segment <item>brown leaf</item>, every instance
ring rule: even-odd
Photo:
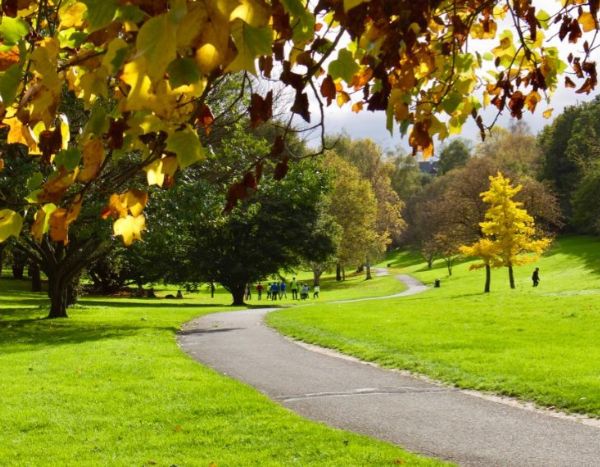
[[[259,68],[261,71],[264,77],[269,78],[271,78],[271,74],[273,66],[273,57],[271,56],[262,56],[260,57],[259,58]]]
[[[288,163],[288,159],[286,157],[285,159],[277,164],[274,170],[274,173],[273,178],[276,180],[280,180],[284,178],[287,173],[289,169]]]
[[[124,133],[129,127],[125,119],[118,119],[116,120],[111,118],[109,127],[108,136],[108,147],[112,149],[122,149],[124,142]]]
[[[256,190],[257,188],[257,182],[255,177],[253,173],[249,172],[245,174],[243,178],[242,183],[246,188],[252,190]]]
[[[17,0],[2,0],[2,11],[4,15],[15,18],[17,16],[18,8],[18,4]]]
[[[331,104],[336,95],[336,87],[333,79],[330,75],[326,75],[328,76],[322,82],[320,90],[322,95],[327,101],[327,107]]]
[[[212,128],[212,124],[214,123],[214,116],[209,106],[204,103],[200,107],[198,116],[196,121],[198,125],[203,127],[207,136],[209,135]]]
[[[509,101],[508,106],[511,111],[512,116],[518,119],[522,118],[522,111],[525,104],[525,96],[519,91],[517,91],[512,94]]]
[[[251,126],[254,128],[267,121],[272,118],[272,104],[273,100],[272,91],[269,91],[264,98],[255,93],[251,95],[251,102],[249,110],[251,119]]]
[[[307,94],[297,90],[293,106],[291,108],[292,112],[300,115],[306,122],[310,123],[310,118],[309,103]]]
[[[565,78],[565,87],[570,88],[575,88],[576,86],[576,85],[567,75]]]
[[[285,142],[283,136],[279,135],[275,138],[275,139],[270,152],[270,156],[271,158],[275,158],[279,156],[284,152],[285,148]]]
[[[51,155],[57,153],[62,147],[62,136],[59,125],[53,130],[45,130],[40,133],[39,139],[38,146],[41,150],[44,161],[49,162]]]

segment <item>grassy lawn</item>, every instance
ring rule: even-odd
[[[27,292],[27,283],[3,280],[0,284],[0,414],[0,466],[109,465],[129,466],[290,465],[392,465],[404,462],[408,465],[440,465],[437,461],[417,457],[391,445],[307,421],[274,403],[248,386],[238,383],[194,362],[177,347],[175,335],[182,323],[202,314],[231,309],[212,304],[206,291],[182,301],[87,298],[71,311],[69,320],[40,320],[47,312],[47,300],[43,295]],[[214,302],[229,303],[229,297],[219,294]]]
[[[429,272],[420,258],[409,254],[398,254],[388,260],[398,272],[410,273],[428,284],[440,277],[443,287],[414,296],[382,301],[344,304],[325,304],[281,311],[269,315],[269,323],[281,331],[296,338],[330,347],[388,367],[408,369],[463,387],[484,390],[514,396],[543,405],[600,417],[600,240],[582,237],[566,237],[555,243],[554,249],[535,263],[516,269],[517,289],[509,289],[507,270],[493,270],[492,275],[492,293],[483,294],[484,271],[468,271],[469,262],[456,265],[452,276],[448,277],[443,261],[438,261]],[[531,287],[531,270],[540,266],[541,283],[538,288]]]

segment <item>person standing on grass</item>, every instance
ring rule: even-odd
[[[313,290],[313,299],[315,298],[319,298],[320,286],[318,285],[314,285]]]
[[[279,287],[279,297],[280,299],[285,298],[287,298],[286,290],[287,286],[284,280],[282,280]]]
[[[247,300],[250,300],[251,298],[251,284],[247,284],[246,286],[245,293],[245,297],[243,297]]]
[[[290,285],[290,288],[292,292],[292,298],[293,300],[297,300],[298,298],[298,284],[295,277],[293,277],[293,279]]]
[[[539,268],[535,268],[534,273],[533,271],[532,277],[533,287],[537,287],[540,281],[539,272]]]
[[[277,300],[279,292],[279,286],[278,282],[273,282],[271,285],[271,297],[272,301],[273,301]]]
[[[264,288],[260,281],[256,286],[257,293],[258,297],[258,300],[261,300],[262,294]]]

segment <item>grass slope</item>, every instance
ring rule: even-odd
[[[69,320],[40,320],[47,312],[47,300],[41,295],[27,292],[25,283],[0,280],[0,421],[0,466],[104,465],[108,466],[155,465],[163,466],[254,465],[392,465],[403,462],[409,465],[441,465],[437,461],[421,458],[388,444],[305,420],[269,400],[248,386],[238,383],[194,362],[176,346],[175,334],[182,323],[202,314],[226,309],[200,303],[210,301],[204,291],[200,298],[178,301],[85,298],[81,305],[71,310]]]
[[[571,411],[600,416],[600,240],[583,237],[567,237],[559,240],[551,251],[536,263],[516,269],[517,289],[510,290],[506,270],[494,270],[492,274],[492,293],[483,294],[484,271],[469,271],[467,262],[457,265],[452,276],[447,278],[444,264],[440,260],[430,272],[419,257],[404,253],[389,259],[397,271],[408,272],[430,284],[437,278],[442,279],[442,287],[415,296],[382,301],[344,304],[321,304],[317,306],[280,311],[269,316],[269,323],[282,332],[299,339],[333,348],[385,366],[412,370],[463,387],[496,392]],[[540,266],[541,284],[537,289],[531,286],[530,275],[534,266]]]

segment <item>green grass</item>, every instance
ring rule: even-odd
[[[179,301],[87,298],[70,311],[70,319],[56,320],[39,319],[47,314],[47,300],[43,295],[27,292],[27,283],[3,280],[0,284],[0,418],[0,466],[106,465],[125,466],[157,465],[161,466],[256,465],[392,465],[401,461],[409,465],[440,465],[437,461],[421,458],[388,444],[305,420],[271,401],[253,389],[216,373],[189,358],[176,346],[176,333],[182,323],[202,314],[232,309],[206,304],[211,300],[204,290],[199,296]]]
[[[484,271],[469,271],[467,261],[457,265],[449,278],[442,260],[430,272],[417,256],[401,252],[385,262],[393,262],[394,271],[412,274],[428,284],[440,277],[443,286],[415,296],[388,300],[342,304],[320,304],[316,306],[280,311],[269,315],[269,323],[284,333],[299,339],[333,348],[388,367],[408,369],[460,386],[509,395],[570,411],[600,416],[600,241],[594,238],[566,237],[557,242],[552,250],[537,262],[516,269],[517,289],[510,290],[506,270],[493,270],[492,275],[492,293],[483,294]],[[535,265],[541,268],[541,285],[537,288],[531,287],[530,274]]]

